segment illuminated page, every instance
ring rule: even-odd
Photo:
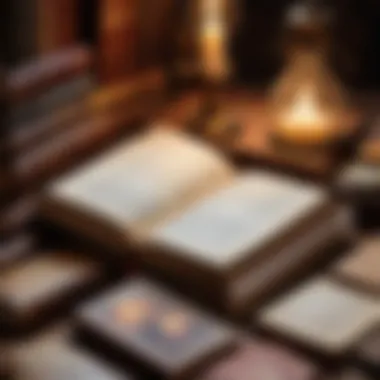
[[[166,130],[154,130],[132,141],[127,140],[111,151],[87,165],[54,183],[50,190],[50,197],[65,203],[96,214],[117,225],[126,225],[143,222],[165,214],[185,201],[193,197],[198,197],[211,181],[214,183],[229,175],[232,171],[222,156],[211,148],[182,134]]]
[[[291,225],[307,215],[312,210],[325,202],[326,197],[323,191],[316,187],[306,185],[262,172],[253,172],[238,177],[226,187],[194,205],[190,210],[154,231],[151,239],[160,245],[170,247],[180,254],[196,262],[200,261],[213,267],[226,267],[243,259],[249,249],[250,253]]]

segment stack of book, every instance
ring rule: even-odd
[[[46,218],[79,234],[102,244],[119,253],[122,260],[133,260],[186,290],[211,305],[236,317],[245,317],[248,310],[268,297],[330,255],[332,249],[337,253],[337,247],[350,241],[351,227],[350,216],[345,207],[333,201],[323,189],[300,181],[258,170],[238,171],[216,150],[179,132],[164,128],[155,128],[131,141],[127,139],[110,151],[51,184],[43,201],[43,212]]]
[[[369,226],[375,223],[372,219],[376,219],[380,211],[380,200],[378,196],[380,189],[380,121],[378,118],[370,128],[369,132],[359,146],[354,160],[345,167],[338,179],[338,191],[344,195],[348,201],[353,202],[356,206],[357,213],[359,222]]]

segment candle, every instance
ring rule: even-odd
[[[229,69],[228,71],[227,32],[226,22],[224,16],[224,0],[205,0],[202,2],[201,14],[200,37],[199,35],[201,62],[202,68],[205,75],[208,79],[215,81],[223,80],[227,76]]]
[[[313,142],[325,140],[337,132],[334,127],[334,119],[333,115],[325,110],[318,104],[312,91],[308,90],[305,90],[297,96],[294,103],[289,108],[289,109],[281,113],[278,118],[278,133],[287,139],[296,140],[309,141]]]

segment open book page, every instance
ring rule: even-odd
[[[238,176],[224,188],[206,198],[201,200],[185,213],[153,231],[151,238],[152,243],[170,247],[170,251],[174,251],[188,259],[204,263],[213,267],[223,268],[238,262],[247,254],[247,248],[251,253],[280,232],[290,228],[293,222],[296,226],[299,221],[326,201],[326,195],[322,190],[316,187],[266,173],[257,171]]]
[[[207,188],[225,180],[232,175],[233,170],[224,158],[206,144],[196,141],[181,133],[164,129],[157,129],[146,133],[133,140],[127,140],[101,157],[52,184],[47,197],[70,206],[86,212],[104,220],[118,228],[142,228],[157,221],[178,207],[182,207],[192,199],[200,197]]]

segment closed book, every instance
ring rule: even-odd
[[[137,54],[136,39],[136,5],[138,1],[134,0],[101,0],[99,3],[99,18],[98,22],[99,28],[98,32],[99,38],[99,44],[98,51],[99,55],[98,66],[99,74],[100,78],[103,83],[113,82],[133,72],[136,67]]]
[[[367,331],[379,320],[380,310],[378,299],[372,296],[342,285],[326,277],[315,277],[300,285],[291,292],[284,294],[278,299],[268,305],[259,312],[259,324],[265,330],[289,340],[303,347],[330,358],[341,358],[349,352],[361,337]]]
[[[128,362],[135,364],[136,370],[143,379],[193,379],[200,369],[206,367],[232,350],[236,346],[237,334],[231,327],[176,296],[158,284],[143,278],[137,278],[129,282],[125,282],[94,299],[79,309],[75,318],[77,331],[84,342],[92,347],[97,349],[100,354],[106,357],[119,358],[124,367]]]
[[[362,241],[345,257],[340,261],[337,264],[332,271],[334,275],[344,283],[348,285],[368,293],[372,293],[380,295],[380,238],[372,237],[368,237]]]
[[[9,237],[5,239],[0,242],[0,271],[5,270],[14,265],[27,256],[31,251],[33,247],[34,243],[34,237],[30,234],[26,233],[22,233]]]
[[[143,235],[157,223],[168,216],[179,212],[198,198],[230,178],[233,170],[227,161],[216,151],[205,144],[194,140],[178,132],[157,128],[131,140],[127,139],[98,158],[52,183],[48,188],[42,210],[49,219],[114,247],[125,247],[131,240]]]
[[[378,196],[380,189],[380,164],[375,165],[357,161],[350,164],[342,170],[337,179],[336,187],[338,192],[342,194],[348,199],[357,204],[373,205],[378,208],[380,205],[380,200]]]
[[[28,128],[28,124],[32,124],[39,119],[43,118],[47,115],[55,112],[62,107],[66,106],[70,103],[80,101],[94,89],[95,85],[95,80],[91,74],[86,74],[68,80],[63,83],[50,88],[42,94],[32,99],[28,100],[16,105],[10,109],[9,122],[14,128]]]
[[[132,380],[132,377],[120,372],[109,364],[70,343],[65,339],[52,338],[44,336],[43,338],[35,339],[21,346],[14,354],[13,361],[17,378],[21,379],[26,378],[30,380],[66,379],[95,380]]]
[[[145,67],[155,65],[163,64],[168,58],[173,45],[173,40],[172,25],[178,23],[178,14],[174,14],[176,3],[172,0],[140,0],[138,3],[138,24],[137,28],[138,32],[138,55],[139,67]],[[150,11],[154,9],[154,13]]]
[[[202,380],[260,380],[264,379],[271,380],[285,380],[289,379],[296,380],[316,380],[320,378],[318,368],[301,356],[291,351],[286,348],[272,343],[257,339],[251,341],[247,339],[247,341],[239,344],[238,348],[228,356],[214,363],[205,371],[198,378]]]
[[[111,143],[118,137],[127,133],[140,123],[156,106],[155,102],[151,103],[147,102],[143,103],[139,102],[131,111],[126,113],[125,109],[113,110],[90,116],[80,118],[73,123],[66,124],[67,130],[64,128],[58,133],[43,141],[17,158],[14,163],[14,171],[20,183],[27,185],[39,186],[47,181],[52,179],[71,167],[76,166],[87,157],[95,152]]]
[[[30,60],[23,64],[11,69],[6,76],[6,85],[9,100],[12,105],[21,103],[30,100],[43,93],[52,87],[87,71],[91,68],[93,56],[87,47],[79,45],[74,46],[44,55],[38,58]]]
[[[9,146],[14,151],[19,151],[43,143],[63,132],[68,133],[70,129],[96,115],[114,110],[116,112],[122,108],[128,103],[128,106],[134,109],[127,113],[132,115],[136,109],[141,111],[141,105],[146,105],[146,115],[155,103],[159,106],[165,92],[166,81],[162,71],[157,69],[142,72],[140,75],[133,78],[129,78],[119,83],[113,85],[100,87],[93,91],[82,99],[72,103],[31,123],[22,124],[19,128],[13,129],[9,137]],[[85,89],[87,87],[85,77],[85,75],[82,80]],[[88,83],[91,90],[95,84]]]
[[[75,0],[58,0],[54,1],[44,0],[16,0],[9,3],[6,10],[12,30],[9,26],[8,36],[9,42],[7,47],[6,60],[10,65],[18,64],[26,60],[36,58],[48,53],[61,49],[66,48],[78,42],[79,36],[79,2]]]
[[[28,195],[14,200],[1,210],[0,219],[0,236],[5,236],[9,233],[10,234],[22,229],[31,222],[36,215],[36,212],[38,208],[38,196],[34,195]]]
[[[80,24],[79,15],[79,2],[76,0],[56,0],[52,1],[48,0],[36,0],[37,6],[37,16],[38,26],[36,31],[37,37],[37,49],[38,55],[41,55],[65,48],[78,42],[79,36],[79,28]]]
[[[375,376],[380,373],[380,324],[378,321],[376,324],[370,327],[362,337],[358,341],[354,350],[356,358],[358,359],[362,367],[373,374]]]
[[[35,252],[28,259],[9,269],[2,274],[0,282],[0,323],[2,328],[8,328],[8,332],[17,333],[38,325],[40,321],[49,319],[72,304],[78,297],[83,296],[102,282],[105,278],[105,272],[99,263],[89,258],[83,257],[72,252],[48,251],[44,252]]]
[[[379,118],[370,129],[369,133],[359,147],[358,156],[359,160],[367,164],[380,165],[380,120]]]
[[[185,286],[195,294],[236,316],[244,316],[255,301],[266,296],[309,268],[316,260],[320,260],[328,254],[327,246],[334,242],[347,240],[350,223],[349,216],[344,207],[334,203],[323,190],[315,186],[260,171],[253,171],[236,176],[231,182],[193,204],[181,214],[154,228],[148,236],[148,248],[141,256],[143,261],[170,278]]]

